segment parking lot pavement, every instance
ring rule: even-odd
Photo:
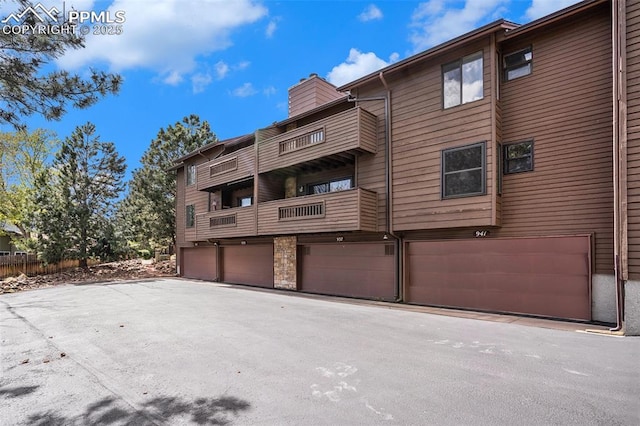
[[[527,326],[516,322],[486,321],[362,303],[340,303],[329,298],[300,297],[283,292],[253,291],[243,287],[176,279],[164,279],[123,283],[64,286],[0,296],[1,369],[0,386],[0,425],[238,424],[242,425],[503,424],[640,424],[640,339]]]

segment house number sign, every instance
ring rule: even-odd
[[[480,238],[485,237],[489,235],[489,231],[487,230],[476,230],[474,235],[475,235],[476,238]]]

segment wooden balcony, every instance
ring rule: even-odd
[[[377,231],[377,193],[359,188],[350,190],[283,199],[258,204],[258,235],[309,233],[345,231]]]
[[[213,187],[227,183],[247,178],[254,175],[255,161],[255,146],[250,146],[217,158],[202,164],[197,167],[197,190],[206,190]]]
[[[256,236],[255,205],[248,207],[240,207],[215,211],[196,215],[196,224],[195,241],[201,241],[209,239],[240,237]]]
[[[358,107],[276,136],[261,142],[258,147],[259,153],[259,173],[262,173],[345,152],[363,152],[376,153],[377,147],[377,120],[376,116]]]

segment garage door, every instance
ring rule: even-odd
[[[192,278],[212,281],[216,279],[216,256],[215,247],[194,247],[192,248],[183,248],[181,254],[182,272],[182,276],[188,278]]]
[[[591,320],[590,285],[590,239],[586,237],[575,237],[502,239],[484,239],[452,241],[407,242],[407,301],[418,304],[435,305],[493,311],[529,314],[562,318]]]
[[[222,280],[228,283],[245,284],[271,288],[273,287],[274,280],[273,269],[273,244],[250,244],[248,245],[228,246],[222,247]]]
[[[302,291],[324,294],[374,299],[393,300],[395,287],[394,282],[394,244],[355,243],[353,244],[319,244],[299,246],[299,281]]]

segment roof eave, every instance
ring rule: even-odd
[[[380,73],[385,74],[391,73],[405,68],[411,65],[424,60],[465,43],[484,37],[500,30],[510,30],[518,27],[518,24],[502,19],[488,24],[475,30],[436,46],[372,73],[354,81],[341,86],[336,89],[339,91],[347,91],[377,79]]]
[[[558,11],[540,18],[529,23],[505,32],[505,39],[506,39],[524,34],[567,18],[601,4],[608,3],[610,0],[585,0]]]
[[[340,104],[348,102],[348,96],[345,94],[344,96],[328,102],[321,105],[313,109],[312,109],[278,122],[275,122],[271,125],[261,129],[261,130],[274,127],[282,126],[293,122],[298,120],[315,114],[324,110]]]
[[[201,147],[175,160],[174,159],[174,163],[184,163],[184,161],[198,155],[204,154],[204,152],[214,149],[218,147],[222,147],[221,153],[223,151],[225,146],[230,145],[230,146],[249,140],[255,136],[253,132],[239,137],[231,138],[221,141],[216,141]],[[172,170],[177,166],[174,166],[167,170]]]

